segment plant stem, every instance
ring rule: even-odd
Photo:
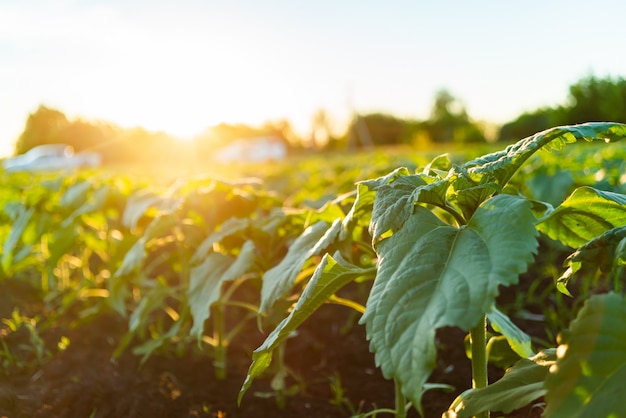
[[[214,304],[214,312],[213,316],[214,324],[214,340],[216,341],[214,367],[215,365],[215,375],[217,380],[222,380],[226,379],[226,348],[224,338],[224,329],[223,306],[220,302]]]
[[[473,388],[483,388],[488,385],[487,364],[486,335],[486,317],[484,314],[483,316],[476,326],[472,327],[470,330],[472,361],[472,368]],[[476,418],[489,418],[490,414],[488,410],[477,415]]]
[[[407,414],[406,409],[406,398],[402,392],[402,388],[400,382],[394,378],[395,390],[395,403],[396,415],[395,413],[396,418],[406,418]]]

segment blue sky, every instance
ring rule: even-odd
[[[487,1],[323,1],[184,0],[170,1],[118,0],[0,0],[0,156],[11,152],[29,114],[41,104],[61,110],[70,118],[100,119],[127,127],[140,126],[184,137],[193,136],[222,121],[256,124],[282,118],[290,119],[300,133],[307,133],[314,111],[324,109],[339,128],[350,118],[350,103],[360,112],[382,111],[404,117],[427,118],[436,91],[444,87],[464,102],[471,117],[500,124],[524,111],[565,102],[569,85],[586,75],[626,76],[626,33],[623,29],[626,1],[531,1],[519,2]]]

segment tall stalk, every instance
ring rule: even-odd
[[[227,349],[224,337],[224,325],[223,310],[224,308],[222,302],[214,303],[214,312],[213,316],[214,330],[214,339],[216,343],[214,348],[215,352],[215,357],[214,362],[216,379],[221,380],[226,379],[226,349]]]
[[[484,314],[478,324],[470,329],[470,335],[472,359],[472,387],[477,389],[486,387],[488,385],[487,362],[486,337],[486,317]],[[488,410],[477,415],[476,418],[489,418],[490,414]]]

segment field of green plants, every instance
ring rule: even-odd
[[[626,303],[623,284],[626,259],[626,141],[626,124],[591,123],[547,130],[491,153],[477,149],[430,155],[407,149],[324,155],[268,165],[248,165],[166,180],[102,170],[58,174],[0,173],[0,243],[0,416],[15,417],[367,417],[382,416],[409,417],[626,417]]]

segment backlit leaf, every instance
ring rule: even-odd
[[[537,226],[538,230],[572,248],[578,248],[609,230],[616,227],[626,226],[626,196],[621,194],[599,190],[589,187],[580,187],[573,192],[563,203],[547,215]]]
[[[252,241],[246,241],[243,245],[239,254],[236,258],[218,253],[212,253],[206,257],[202,264],[192,269],[190,275],[190,283],[187,296],[193,320],[193,325],[190,331],[190,335],[199,339],[203,336],[204,322],[209,318],[211,305],[217,301],[221,294],[223,284],[228,281],[236,280],[248,272],[255,262],[255,248]]]
[[[253,352],[253,361],[239,395],[239,402],[256,377],[260,376],[270,365],[273,351],[314,312],[342,287],[361,276],[374,274],[374,269],[364,269],[336,261],[330,255],[326,254],[316,269],[312,277],[306,286],[302,294],[288,316],[273,330],[260,347]]]
[[[479,322],[483,315],[490,311],[498,292],[498,286],[516,283],[520,273],[524,272],[537,247],[535,221],[527,201],[516,196],[498,195],[483,203],[465,227],[457,228],[444,223],[427,209],[419,206],[401,229],[390,237],[380,242],[376,248],[380,261],[376,278],[361,322],[365,323],[371,349],[386,378],[396,379],[400,382],[407,397],[419,408],[423,386],[435,365],[436,360],[435,333],[439,327],[455,326],[468,330]]]
[[[570,325],[568,332],[562,334],[560,344],[557,350],[557,360],[545,382],[547,392],[545,397],[547,404],[545,416],[551,418],[585,418],[622,417],[626,416],[626,384],[626,320],[626,302],[623,296],[613,293],[591,296],[586,302],[576,318]]]
[[[493,329],[503,335],[507,340],[510,346],[521,358],[525,358],[533,356],[535,354],[532,348],[531,337],[524,332],[512,322],[510,318],[494,307],[491,311],[487,313],[487,317]]]
[[[547,349],[530,358],[524,358],[508,369],[502,378],[484,388],[476,389],[470,389],[461,394],[451,405],[449,410],[444,414],[442,418],[463,418],[475,416],[486,411],[500,411],[506,413],[525,406],[546,394],[544,382],[550,367],[556,362],[556,349]]]
[[[617,267],[626,241],[626,227],[618,227],[610,230],[598,237],[588,242],[573,253],[566,259],[565,264],[568,268],[561,277],[557,280],[557,284],[561,286],[566,286],[571,277],[583,266],[598,269],[604,272],[608,272]]]
[[[329,229],[329,225],[325,222],[321,221],[309,227],[291,244],[286,255],[280,263],[267,271],[262,278],[261,303],[260,308],[261,312],[266,312],[273,304],[277,300],[283,296],[293,285],[297,276],[308,259],[315,255],[319,255],[325,246],[319,243],[325,244],[335,239],[335,237],[324,236]]]
[[[148,208],[155,206],[162,201],[162,198],[150,192],[144,192],[140,193],[135,193],[129,197],[125,210],[122,217],[122,224],[127,227],[132,231],[136,230],[138,222],[145,213]]]
[[[545,130],[523,139],[507,147],[503,150],[483,156],[468,162],[463,166],[471,176],[477,180],[485,176],[492,178],[501,186],[505,186],[518,169],[522,166],[527,159],[540,149],[559,150],[566,144],[582,140],[591,141],[595,140],[614,141],[626,138],[626,125],[617,123],[593,122],[583,124],[557,127]]]
[[[3,271],[8,271],[13,260],[14,251],[24,232],[29,223],[29,222],[36,209],[32,208],[26,209],[22,208],[12,226],[9,236],[3,244],[3,249],[1,261]]]

